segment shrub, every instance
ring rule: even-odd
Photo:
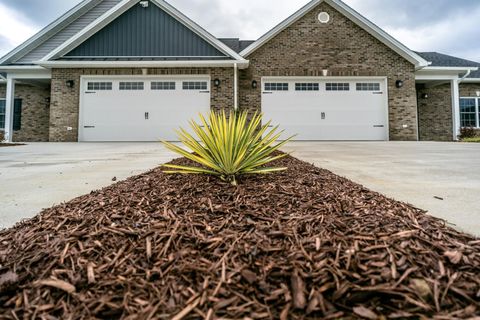
[[[247,111],[239,113],[231,112],[228,117],[225,112],[217,113],[213,112],[208,116],[208,120],[200,114],[201,124],[191,121],[191,127],[197,138],[193,136],[185,130],[181,128],[177,133],[182,144],[194,152],[193,153],[172,143],[163,142],[167,148],[201,165],[198,167],[173,165],[169,164],[163,166],[172,170],[164,172],[171,173],[194,174],[208,174],[216,176],[235,185],[239,176],[249,174],[263,174],[286,170],[286,168],[272,167],[264,167],[269,163],[285,156],[285,154],[277,155],[271,155],[293,137],[281,142],[276,142],[280,137],[283,131],[277,132],[278,126],[269,130],[271,122],[262,125],[262,115],[255,113],[249,122]]]
[[[5,139],[4,131],[0,130],[0,143],[4,141]]]
[[[471,138],[480,137],[480,130],[475,128],[469,127],[462,127],[460,130],[459,140],[463,140],[467,138]]]

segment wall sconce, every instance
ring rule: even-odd
[[[73,88],[75,84],[75,81],[73,80],[67,80],[66,82],[66,86],[70,88]]]
[[[326,76],[327,78],[329,71],[328,69],[324,69],[323,71],[322,69],[322,74],[325,78]]]
[[[215,87],[219,87],[221,83],[221,80],[217,78],[218,79],[214,79],[214,85]]]
[[[396,86],[396,88],[402,88],[404,86],[404,82],[401,80],[397,80],[395,84]]]
[[[477,98],[478,97],[480,97],[480,91],[476,91]]]
[[[429,97],[430,96],[426,93],[423,93],[421,96],[422,99],[428,99]]]
[[[258,87],[258,84],[256,80],[253,80],[252,83],[252,88],[255,89]]]
[[[50,105],[51,99],[52,98],[48,97],[46,98],[45,99],[45,103],[48,105]]]

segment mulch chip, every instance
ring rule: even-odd
[[[275,164],[288,167],[288,171],[264,176],[244,177],[237,188],[212,177],[198,176],[166,175],[159,168],[44,211],[37,217],[0,232],[0,319],[335,319],[418,319],[468,319],[480,315],[480,240],[452,229],[443,222],[409,205],[392,200],[341,177],[287,156]],[[175,164],[187,164],[186,159],[176,159]]]

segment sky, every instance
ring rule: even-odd
[[[344,0],[346,3],[413,50],[422,51],[436,51],[480,62],[480,0]],[[308,2],[308,0],[171,0],[167,1],[217,37],[237,37],[248,40],[254,40],[261,36]],[[81,1],[82,0],[0,0],[0,57],[7,53]]]

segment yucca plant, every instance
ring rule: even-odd
[[[286,156],[286,154],[272,155],[273,153],[294,137],[291,137],[281,142],[277,142],[283,132],[278,132],[278,126],[269,130],[271,122],[262,125],[262,114],[255,113],[249,120],[247,110],[239,113],[230,112],[228,117],[224,111],[219,113],[212,112],[209,116],[200,115],[200,123],[189,121],[196,138],[181,127],[177,132],[180,142],[190,150],[185,149],[171,143],[163,141],[164,145],[169,149],[199,164],[201,166],[184,166],[168,164],[163,166],[169,169],[166,173],[198,174],[208,174],[216,176],[235,185],[239,176],[249,174],[264,174],[286,170],[282,167],[264,167],[268,163]]]

